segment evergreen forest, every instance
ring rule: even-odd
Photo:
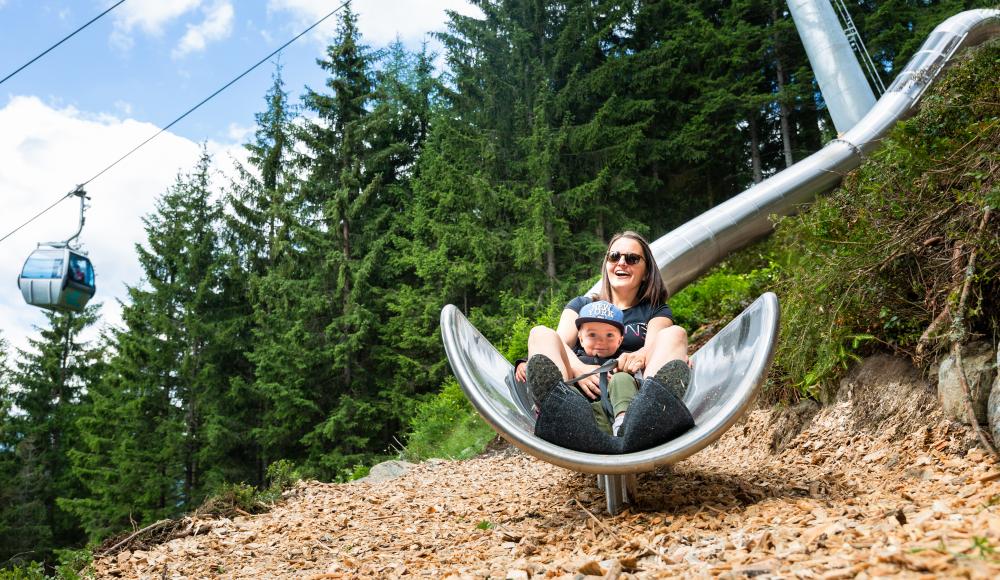
[[[784,1],[568,0],[472,0],[485,18],[450,14],[446,29],[435,33],[444,53],[365,44],[350,6],[339,14],[337,29],[317,64],[327,75],[322,87],[287,87],[278,66],[260,107],[246,162],[222,190],[210,186],[217,163],[207,153],[158,196],[155,212],[143,217],[147,239],[134,248],[144,275],[129,287],[120,325],[84,341],[102,321],[99,303],[78,314],[50,313],[27,349],[11,351],[0,333],[0,568],[35,561],[53,564],[62,550],[92,545],[124,531],[191,511],[225,487],[240,483],[264,490],[281,469],[324,481],[341,481],[406,446],[421,404],[438,394],[451,375],[437,328],[442,306],[454,303],[496,344],[522,319],[535,317],[591,286],[609,237],[628,228],[653,239],[821,148],[836,135]],[[953,13],[991,3],[965,0],[849,0],[845,1],[886,86],[936,25]]]

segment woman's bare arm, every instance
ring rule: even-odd
[[[673,322],[669,318],[663,317],[656,317],[647,322],[646,338],[643,347],[631,353],[622,353],[619,357],[617,370],[633,373],[646,369],[649,356],[654,350],[656,337],[662,329],[672,326]]]

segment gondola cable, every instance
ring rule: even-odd
[[[263,58],[239,75],[194,106],[114,162],[83,183],[79,187],[85,186],[106,172],[131,155],[140,148],[157,137],[200,107],[248,74],[291,44],[345,7],[352,0],[346,0],[342,4],[306,29]]]
[[[80,184],[73,190],[65,194],[52,204],[1,238],[0,243],[50,210],[64,200],[76,194],[76,192],[89,184],[127,158],[131,155],[222,92],[294,42],[315,28],[349,4],[351,0],[345,0],[342,4],[318,20],[307,28],[263,58],[174,120],[89,179]]]
[[[0,85],[20,72],[50,52],[75,35],[92,24],[123,3],[126,0],[121,0],[110,7],[89,21],[78,28],[58,42],[47,49],[29,61],[0,80]]]

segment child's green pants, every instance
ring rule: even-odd
[[[610,376],[608,386],[609,396],[615,416],[626,411],[637,393],[637,381],[632,375],[624,372],[619,372]],[[591,402],[594,417],[599,429],[612,435],[611,423],[604,410],[601,400]]]

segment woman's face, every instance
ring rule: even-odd
[[[645,275],[647,266],[640,243],[634,239],[623,237],[615,241],[610,247],[606,257],[605,266],[612,293],[615,297],[629,299],[635,297]],[[628,264],[628,256],[638,255],[642,258],[635,264]],[[608,256],[616,253],[620,256],[617,261],[611,262]]]

